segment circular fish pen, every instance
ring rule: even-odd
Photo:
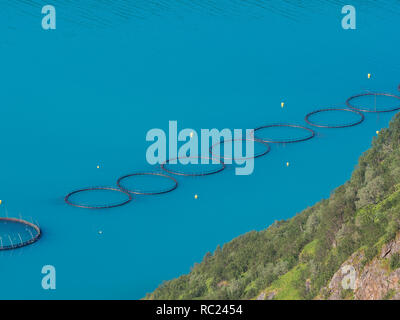
[[[391,112],[395,111],[400,110],[400,97],[392,94],[386,93],[372,93],[368,92],[370,93],[365,93],[356,95],[349,97],[346,101],[346,105],[351,109],[363,112],[374,113],[380,113]],[[377,109],[377,101],[376,101],[378,97],[386,97],[396,99],[398,103],[398,105],[391,107],[390,107],[383,109]],[[374,109],[368,108],[364,106],[355,106],[354,103],[357,99],[360,99],[364,97],[374,97]]]
[[[139,172],[141,173],[136,173],[130,174],[120,177],[117,181],[117,185],[120,189],[124,191],[132,194],[145,195],[154,195],[167,193],[171,192],[177,188],[178,187],[178,183],[176,179],[165,174],[160,173],[144,172]],[[160,177],[166,180],[167,181],[172,182],[171,186],[161,190],[155,191],[132,189],[123,184],[123,180],[124,182],[130,178],[134,179],[136,177]]]
[[[311,139],[315,137],[316,134],[315,131],[309,128],[300,125],[294,124],[288,124],[281,123],[277,124],[273,124],[257,127],[252,134],[254,139],[260,141],[267,143],[282,143],[280,144],[296,143],[306,141]],[[278,139],[264,138],[257,136],[256,135],[257,130],[258,132],[265,129],[269,129],[270,128],[291,128],[300,129],[306,132],[308,134],[304,137],[292,138]]]
[[[34,243],[40,239],[41,235],[41,230],[38,225],[32,223],[25,220],[16,218],[0,217],[0,250],[10,250],[24,247]]]
[[[324,109],[320,109],[309,113],[305,116],[305,120],[308,124],[316,127],[325,128],[343,128],[355,126],[363,122],[365,118],[365,117],[362,113],[358,111],[353,109],[343,108],[326,108]],[[339,111],[348,112],[359,115],[359,119],[349,123],[336,125],[331,125],[318,123],[309,119],[313,116],[318,114],[330,112],[334,112],[335,111]]]
[[[254,159],[265,155],[269,153],[271,149],[270,145],[267,143],[263,141],[254,139],[250,139],[246,138],[248,139],[230,139],[218,142],[213,145],[209,148],[210,153],[213,157],[218,158],[222,160],[232,160],[230,161],[245,160]],[[223,155],[222,157],[220,154],[213,152],[213,148],[223,145],[226,142],[234,142],[236,141],[243,141],[241,142],[249,141],[253,141],[258,144],[263,145],[264,149],[264,150],[252,156],[246,157],[238,157]]]
[[[76,207],[88,209],[105,209],[119,207],[127,204],[132,201],[133,198],[131,194],[123,190],[115,188],[109,187],[90,187],[87,188],[76,190],[69,193],[65,196],[64,201],[69,205]],[[104,191],[120,195],[123,195],[124,199],[118,200],[115,202],[111,202],[103,204],[90,204],[83,202],[74,202],[71,198],[87,193],[94,192],[98,191]]]
[[[161,165],[161,169],[171,174],[183,176],[205,176],[215,174],[220,172],[224,170],[226,166],[225,165],[221,160],[216,158],[210,157],[196,156],[198,157],[192,156],[188,157],[180,157],[167,160],[163,163]],[[170,163],[173,161],[189,160],[192,159],[200,160],[201,163],[203,160],[207,160],[207,162],[212,161],[217,161],[216,166],[217,164],[217,168],[215,169],[204,171],[195,172],[197,171],[189,172],[187,172],[175,170],[167,167],[171,165]],[[205,165],[205,163],[202,163],[198,164],[198,163],[195,165]]]

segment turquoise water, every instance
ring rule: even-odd
[[[29,0],[0,3],[1,51],[0,128],[0,186],[1,212],[39,222],[43,232],[40,241],[26,248],[0,253],[0,299],[35,298],[40,299],[85,298],[136,299],[155,289],[161,282],[185,273],[209,251],[239,235],[251,230],[261,230],[276,220],[289,218],[324,197],[349,178],[360,154],[368,148],[377,130],[387,126],[393,114],[367,115],[364,123],[356,127],[343,129],[317,129],[318,137],[303,143],[283,146],[273,145],[270,154],[256,160],[254,174],[236,177],[233,166],[216,175],[194,178],[178,177],[179,187],[172,193],[156,196],[136,196],[133,202],[123,207],[100,211],[85,210],[64,205],[63,198],[69,191],[88,186],[114,186],[119,176],[137,171],[154,170],[146,161],[146,132],[153,128],[167,129],[169,120],[178,120],[178,130],[186,128],[252,128],[276,122],[292,122],[304,125],[304,114],[322,107],[343,106],[347,97],[368,90],[396,93],[400,80],[399,42],[398,38],[400,5],[395,1],[352,1],[357,9],[357,30],[342,30],[341,25],[341,1],[229,1],[52,1],[57,10],[57,28],[54,32],[41,30],[41,7],[46,2]],[[55,265],[57,273],[57,290],[49,291],[41,289],[42,265]],[[322,120],[342,121],[337,117]]]

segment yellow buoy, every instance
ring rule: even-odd
[[[284,102],[281,102],[281,106],[283,109],[284,105]]]
[[[368,79],[370,79],[371,78],[371,74],[369,72],[368,74]]]
[[[376,134],[379,134],[379,131],[376,131]]]
[[[194,197],[196,200],[198,197],[197,193]]]
[[[290,162],[286,162],[286,165],[288,168],[290,164],[288,163]]]
[[[0,206],[2,204],[2,200],[0,200]]]
[[[101,168],[99,167],[101,166],[97,165],[97,169]]]

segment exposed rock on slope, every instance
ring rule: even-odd
[[[335,273],[327,288],[322,289],[322,296],[331,300],[345,299],[368,300],[372,300],[393,299],[400,300],[400,267],[392,270],[393,266],[397,267],[396,260],[400,252],[400,233],[395,239],[382,247],[380,255],[364,266],[362,262],[365,257],[363,252],[356,252],[346,261],[342,265],[340,269]]]

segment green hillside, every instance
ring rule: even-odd
[[[271,292],[274,299],[312,299],[316,297],[322,298],[321,289],[325,287],[343,263],[354,253],[359,251],[363,252],[362,265],[368,264],[378,253],[384,245],[395,238],[400,226],[400,117],[398,113],[391,122],[389,128],[382,130],[372,143],[372,147],[360,157],[359,162],[349,181],[332,192],[330,198],[319,202],[288,220],[276,222],[265,230],[259,232],[253,231],[238,237],[211,253],[207,253],[201,263],[194,265],[190,273],[162,284],[152,293],[147,295],[145,299],[254,299],[258,297],[267,298]]]

